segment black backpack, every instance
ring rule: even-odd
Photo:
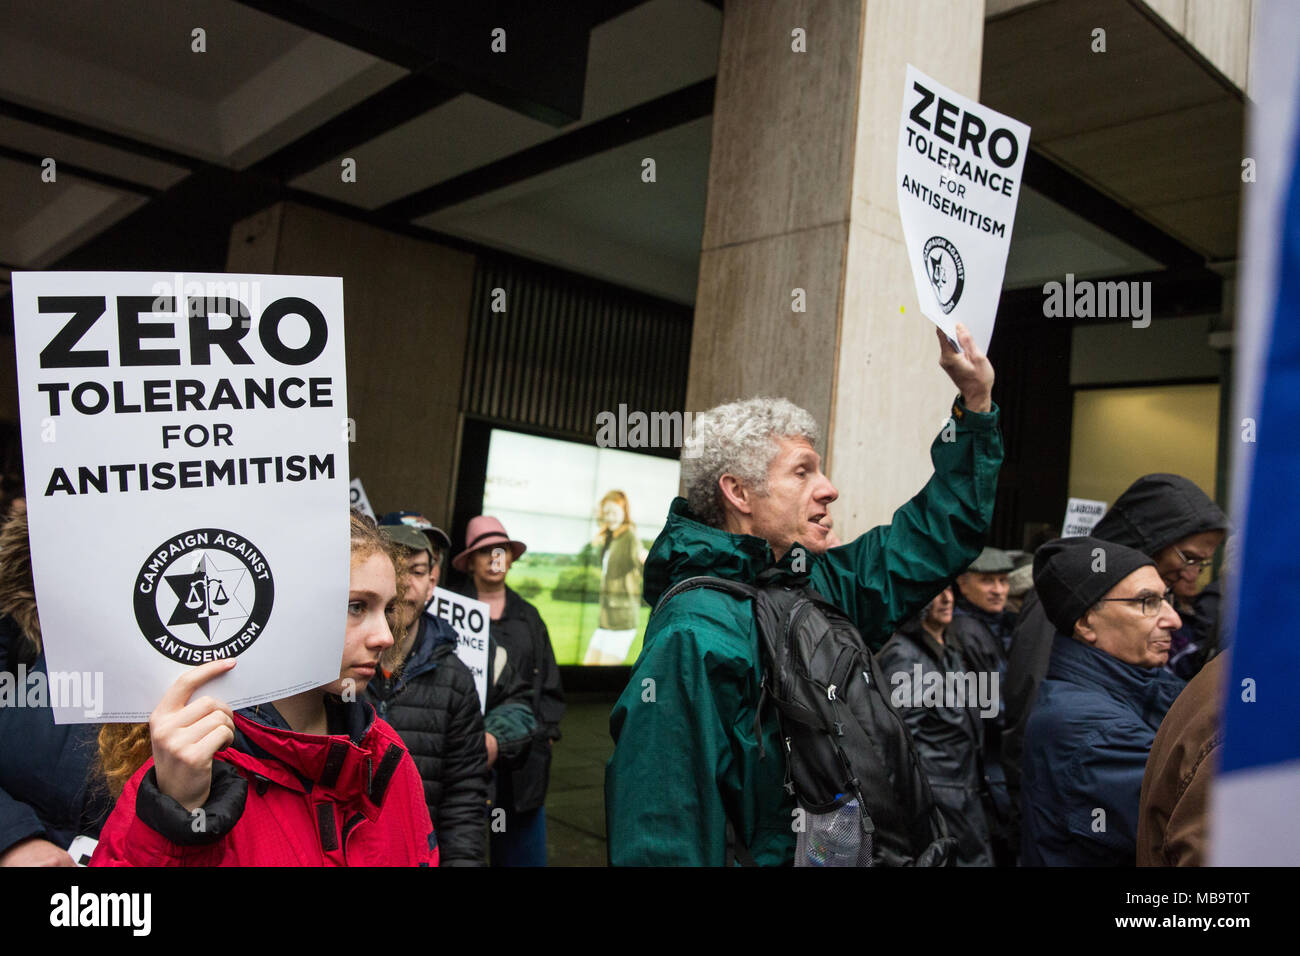
[[[753,601],[763,658],[762,694],[757,709],[755,736],[761,741],[760,722],[768,699],[776,706],[785,745],[786,786],[804,812],[797,850],[797,866],[819,851],[808,843],[822,839],[855,817],[850,801],[858,800],[861,845],[856,860],[828,865],[950,866],[957,846],[935,804],[906,726],[891,704],[881,670],[852,621],[812,588],[768,583],[764,572],[758,586],[707,576],[688,577],[668,590],[656,605],[656,612],[677,594],[697,588],[709,588]],[[737,832],[735,856],[743,864],[753,863]]]

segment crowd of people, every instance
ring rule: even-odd
[[[888,523],[842,544],[829,514],[838,492],[821,470],[814,418],[782,398],[732,402],[700,415],[681,466],[684,490],[648,555],[640,554],[624,496],[606,495],[597,542],[618,594],[602,607],[597,655],[616,657],[636,625],[637,585],[653,610],[641,653],[609,719],[615,746],[604,779],[609,860],[616,865],[1195,865],[1204,861],[1204,814],[1217,739],[1217,693],[1228,636],[1219,625],[1219,584],[1202,584],[1229,527],[1225,515],[1195,483],[1170,473],[1138,476],[1086,537],[1056,538],[1022,553],[986,547],[1002,450],[991,365],[959,325],[960,352],[940,334],[940,363],[958,390],[950,425],[931,447],[934,476]],[[0,865],[546,865],[546,794],[566,704],[554,651],[539,611],[505,583],[511,566],[526,550],[493,516],[474,517],[454,558],[451,538],[416,511],[393,511],[375,522],[354,512],[344,646],[336,682],[238,711],[203,690],[239,661],[216,661],[187,670],[161,697],[147,724],[54,724],[48,709],[0,708]],[[0,670],[45,669],[22,499],[0,531]],[[464,577],[457,589],[490,610],[485,700],[456,652],[457,632],[427,608],[447,563]],[[98,837],[94,850],[74,860],[77,835]]]

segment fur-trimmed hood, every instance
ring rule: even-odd
[[[14,502],[9,517],[0,528],[0,612],[9,615],[35,647],[35,651],[38,655],[42,647],[40,625],[35,596],[28,533],[28,522],[25,501],[19,499]]]

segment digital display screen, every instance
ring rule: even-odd
[[[636,661],[650,611],[641,598],[644,559],[663,526],[679,483],[679,463],[672,459],[495,429],[491,434],[482,511],[500,520],[511,537],[527,544],[527,550],[510,568],[506,583],[537,608],[546,624],[559,665],[620,665]]]

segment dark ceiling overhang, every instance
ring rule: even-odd
[[[557,5],[526,0],[481,0],[473,5],[447,0],[300,0],[241,0],[243,4],[401,66],[436,82],[480,97],[557,127],[576,121],[581,117],[590,31],[595,24],[637,4],[633,2],[602,3],[586,0]],[[494,31],[504,30],[504,52],[493,51]]]

